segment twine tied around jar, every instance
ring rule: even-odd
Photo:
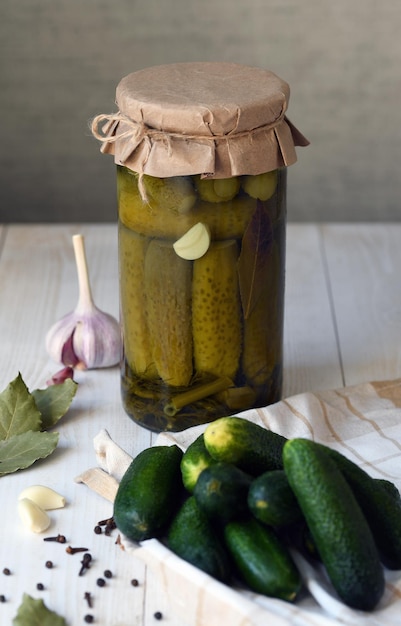
[[[95,138],[102,142],[101,152],[114,155],[115,164],[125,166],[137,173],[163,178],[177,176],[198,175],[202,177],[225,178],[243,175],[255,175],[293,164],[297,160],[295,146],[305,146],[309,143],[286,117],[289,94],[289,86],[270,71],[235,64],[219,63],[182,63],[143,69],[121,79],[116,91],[117,113],[95,115],[90,127]]]
[[[112,114],[99,114],[91,121],[91,130],[94,137],[103,143],[102,149],[110,144],[126,140],[126,147],[120,154],[120,160],[122,164],[143,141],[148,142],[148,147],[146,157],[142,162],[143,169],[150,153],[152,140],[158,142],[163,142],[167,149],[167,154],[170,158],[172,151],[171,143],[173,139],[188,141],[210,142],[214,143],[224,141],[228,142],[232,139],[238,139],[249,136],[251,141],[255,134],[261,132],[270,132],[280,125],[285,118],[286,106],[283,107],[279,115],[273,122],[237,132],[239,115],[235,127],[225,133],[218,134],[192,133],[166,131],[153,128],[145,124],[143,120],[137,122],[119,111]],[[140,176],[139,184],[140,190],[142,186]],[[142,198],[146,200],[143,189]],[[121,130],[117,131],[118,126],[122,126]],[[209,175],[205,172],[202,177]]]
[[[283,107],[279,116],[271,123],[262,125],[255,128],[236,132],[237,124],[233,129],[226,133],[218,134],[190,134],[166,131],[152,128],[146,125],[142,120],[139,122],[133,120],[119,111],[113,114],[99,114],[91,121],[91,131],[95,138],[101,141],[109,143],[114,143],[119,140],[127,138],[131,139],[132,143],[137,145],[146,137],[157,140],[168,140],[171,138],[179,138],[187,140],[194,140],[198,139],[212,141],[228,140],[234,136],[238,138],[253,134],[260,131],[270,131],[279,125],[285,117],[285,107]],[[123,123],[127,128],[118,133],[115,132],[119,123]],[[102,122],[106,122],[101,128],[101,132],[99,132],[99,127]]]
[[[102,148],[120,141],[127,141],[125,148],[119,155],[120,162],[124,164],[126,160],[141,142],[145,141],[149,143],[146,157],[141,165],[144,169],[149,154],[152,140],[165,143],[167,150],[167,155],[171,156],[172,151],[171,140],[180,139],[187,141],[194,141],[198,140],[209,142],[229,141],[234,138],[239,138],[249,136],[251,141],[256,132],[268,132],[280,125],[285,118],[285,105],[279,115],[273,122],[258,127],[237,132],[238,120],[234,128],[223,134],[207,134],[203,133],[193,134],[165,131],[149,127],[142,120],[138,122],[125,115],[121,111],[111,114],[99,114],[91,121],[91,130],[94,137],[103,143]],[[147,202],[148,198],[143,183],[144,172],[140,171],[138,175],[138,187],[143,201]],[[201,177],[207,177],[209,173],[203,173]],[[117,130],[120,125],[121,129]]]

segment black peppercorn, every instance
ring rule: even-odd
[[[157,620],[161,620],[162,618],[163,617],[161,612],[159,611],[158,611],[154,613],[154,618]]]
[[[102,578],[98,578],[96,582],[96,584],[100,587],[104,587],[106,583],[106,581]]]
[[[37,583],[36,588],[41,591],[44,590],[44,585],[41,583]]]
[[[84,621],[87,623],[93,623],[94,619],[93,615],[89,614],[87,614],[86,616],[85,614]]]
[[[10,576],[11,572],[9,568],[4,568],[3,570],[3,574],[8,576],[9,574]]]
[[[112,576],[113,576],[111,571],[109,570],[105,570],[104,573],[105,578],[109,578],[108,579],[112,578]]]
[[[45,563],[46,568],[50,569],[53,568],[53,562],[49,560]]]

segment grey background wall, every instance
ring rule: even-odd
[[[98,113],[114,112],[115,86],[123,75],[150,65],[191,60],[225,60],[269,68],[291,84],[290,118],[311,141],[310,147],[298,149],[299,162],[290,168],[288,214],[290,220],[353,221],[401,219],[401,5],[400,0],[202,0],[2,0],[0,11],[0,115],[1,125],[0,174],[0,221],[113,221],[116,213],[113,157],[100,155],[98,142],[90,136],[88,121]]]

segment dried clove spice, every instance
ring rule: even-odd
[[[73,547],[69,546],[66,548],[66,552],[69,554],[75,554],[81,552],[87,552],[88,550],[88,548],[84,547]]]
[[[58,534],[58,535],[53,537],[49,537],[43,538],[44,541],[49,542],[55,542],[62,543],[62,544],[66,543],[66,538],[64,535]]]
[[[96,534],[100,534],[101,532],[101,528],[105,526],[105,530],[104,533],[106,536],[110,536],[111,532],[117,527],[113,517],[102,520],[98,521],[98,522],[94,529]]]
[[[92,608],[93,606],[92,597],[90,592],[85,592],[84,597],[84,598],[87,602],[89,608]]]
[[[109,525],[114,524],[114,520],[112,516],[111,518],[108,518],[98,521],[98,525],[101,526],[105,526]]]
[[[79,576],[82,576],[85,572],[86,570],[90,568],[92,558],[90,554],[88,553],[85,553],[81,562],[81,568],[79,572]]]

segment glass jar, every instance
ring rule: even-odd
[[[285,84],[271,73],[230,64],[180,64],[153,68],[128,76],[116,90],[120,113],[106,117],[104,152],[114,152],[117,165],[120,297],[123,354],[121,366],[122,401],[127,414],[138,423],[154,431],[176,431],[248,409],[273,403],[281,398],[283,370],[283,328],[287,166],[294,161],[294,146],[308,143],[284,116],[287,99]],[[273,85],[274,98],[255,78],[241,88],[236,79],[254,74]],[[152,90],[144,78],[155,70],[160,80]],[[222,86],[222,78],[232,75],[229,88]],[[259,117],[266,114],[266,99],[271,103],[268,120]],[[146,99],[143,92],[150,89],[153,95]],[[203,120],[203,129],[199,132],[199,119]]]

